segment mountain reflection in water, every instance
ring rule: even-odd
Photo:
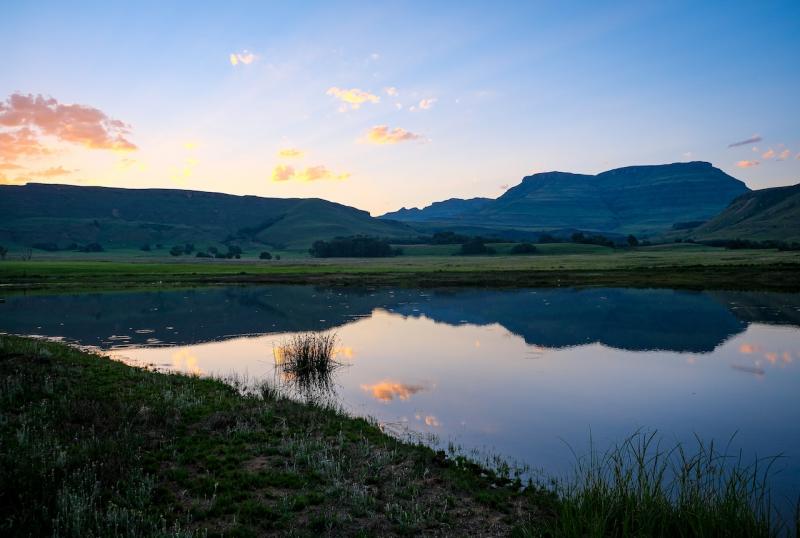
[[[532,346],[556,348],[595,343],[626,350],[662,350],[699,353],[709,353],[729,338],[744,331],[751,322],[800,326],[800,310],[791,294],[743,292],[706,292],[624,289],[446,290],[388,289],[363,290],[318,288],[309,286],[268,286],[195,289],[170,291],[103,293],[67,295],[11,296],[0,308],[0,331],[62,337],[68,340],[107,349],[135,346],[182,345],[220,340],[245,335],[330,330],[371,314],[377,309],[409,317],[424,317],[446,324],[500,325]]]

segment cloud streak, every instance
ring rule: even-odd
[[[343,180],[349,178],[351,174],[347,173],[335,173],[323,165],[318,165],[300,169],[290,165],[286,165],[280,164],[273,169],[272,180],[276,182],[283,182],[292,180],[301,181],[313,181],[330,179],[337,180]]]
[[[348,89],[344,89],[336,87],[331,87],[326,91],[326,95],[332,96],[341,101],[347,106],[353,109],[358,109],[363,103],[372,103],[374,104],[380,102],[380,96],[356,88]]]
[[[755,160],[741,160],[736,163],[736,167],[743,168],[748,168],[757,166],[761,163],[760,162]]]
[[[758,135],[754,135],[753,137],[743,140],[729,144],[728,148],[738,147],[760,142],[764,139]]]
[[[287,149],[282,149],[278,151],[278,157],[283,158],[300,158],[304,156],[304,152],[298,149],[294,148],[285,148]]]
[[[421,135],[414,133],[398,127],[391,129],[386,125],[379,125],[373,127],[367,131],[364,140],[369,143],[376,144],[393,144],[410,141],[422,139]]]

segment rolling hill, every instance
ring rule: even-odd
[[[373,218],[365,211],[319,199],[279,199],[171,189],[130,189],[29,183],[23,186],[0,186],[0,242],[27,246],[46,243],[57,244],[61,249],[73,243],[82,244],[97,242],[107,248],[137,248],[145,244],[180,244],[188,242],[203,245],[234,241],[240,245],[263,245],[276,248],[305,249],[315,240],[359,234],[384,237],[404,237],[416,235],[415,231],[405,224]]]
[[[759,241],[764,240],[775,240],[787,242],[800,242],[800,183],[793,186],[770,188],[753,191],[738,197],[721,213],[704,224],[690,231],[689,236],[696,240],[730,240],[739,239]]]
[[[466,200],[439,202],[420,210],[408,210],[391,213],[381,217],[416,223],[434,223],[451,226],[477,226],[504,229],[543,230],[578,229],[603,232],[649,234],[669,229],[674,223],[706,220],[719,213],[736,197],[749,191],[745,184],[705,162],[690,162],[661,165],[626,167],[592,175],[552,172],[530,175],[498,198],[474,204],[461,204]]]

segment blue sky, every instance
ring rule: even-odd
[[[103,2],[25,2],[5,6],[0,28],[0,153],[0,182],[17,183],[27,180],[132,187],[174,187],[268,196],[322,197],[379,213],[451,197],[497,196],[531,172],[554,170],[590,173],[627,165],[707,160],[756,189],[800,182],[800,2],[785,2],[490,2],[295,3]],[[732,147],[728,145],[750,139],[760,140]],[[51,100],[32,103],[37,94]],[[130,126],[118,129],[112,118]],[[30,135],[22,145],[21,128]]]

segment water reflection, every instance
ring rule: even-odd
[[[8,332],[57,336],[107,349],[124,347],[195,344],[251,334],[303,332],[329,330],[371,315],[377,310],[454,325],[500,326],[525,340],[534,356],[537,349],[549,349],[596,343],[631,351],[650,350],[708,353],[734,335],[742,333],[751,322],[800,326],[800,313],[791,294],[614,289],[470,290],[451,291],[322,289],[309,286],[270,286],[221,288],[172,291],[9,297],[0,308],[0,329]],[[354,350],[343,347],[336,352],[351,360]],[[481,346],[480,337],[471,341],[477,349]],[[783,360],[782,350],[774,360]]]
[[[581,454],[590,429],[599,447],[621,440],[638,428],[657,429],[668,438],[691,442],[694,434],[724,442],[738,431],[736,448],[746,455],[786,455],[778,480],[779,493],[796,494],[800,486],[800,296],[790,294],[608,289],[570,290],[353,290],[271,286],[161,292],[12,297],[0,306],[0,330],[25,334],[40,334],[95,345],[140,364],[155,364],[186,372],[224,375],[234,372],[254,378],[271,378],[283,359],[277,350],[292,336],[302,332],[336,330],[338,340],[331,354],[343,364],[329,384],[338,403],[353,413],[372,416],[389,429],[401,426],[470,448],[485,448],[554,473],[566,472],[573,462],[565,441]]]

